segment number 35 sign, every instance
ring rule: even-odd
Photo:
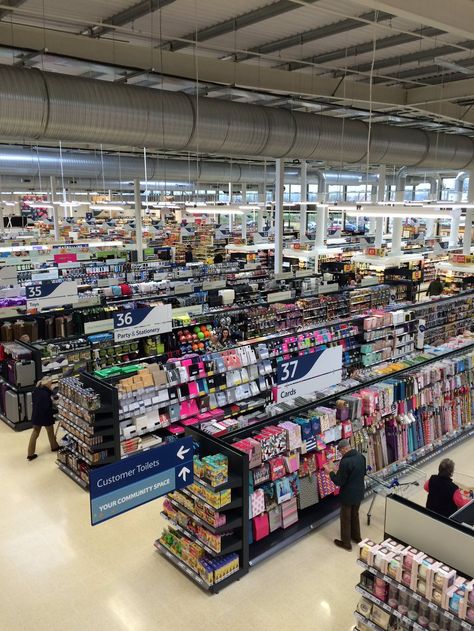
[[[156,335],[172,331],[172,309],[171,305],[160,305],[153,307],[132,309],[120,312],[114,314],[114,337],[115,341],[119,342],[132,340],[141,337]]]
[[[338,383],[342,380],[342,345],[329,348],[322,349],[312,353],[300,356],[290,360],[285,360],[278,365],[277,374],[276,402],[289,401],[295,397],[307,395],[327,388]]]

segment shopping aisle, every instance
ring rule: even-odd
[[[40,437],[37,461],[27,463],[25,455],[29,432],[16,434],[0,423],[0,478],[2,482],[2,518],[0,522],[0,582],[2,586],[0,601],[2,631],[80,631],[102,631],[106,626],[109,631],[178,631],[191,628],[197,631],[237,631],[254,627],[264,629],[310,631],[349,631],[353,626],[353,610],[358,598],[354,588],[360,573],[354,554],[336,549],[331,541],[338,535],[337,523],[332,523],[254,569],[241,581],[233,584],[217,596],[208,596],[178,572],[154,551],[153,542],[160,533],[163,525],[160,513],[161,502],[154,502],[94,528],[89,525],[88,495],[55,468],[53,454],[48,451],[46,436]],[[462,473],[474,475],[472,439],[448,453]],[[370,529],[363,524],[363,534],[379,541],[383,534],[383,499],[377,497]],[[427,476],[436,470],[438,461],[434,461],[426,467]],[[424,492],[420,491],[411,497],[424,501]],[[363,519],[368,507],[364,505],[361,511]]]

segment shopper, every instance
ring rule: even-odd
[[[346,550],[352,550],[351,540],[358,544],[361,540],[359,513],[360,504],[364,497],[365,489],[364,481],[366,472],[366,462],[365,457],[352,447],[347,439],[342,439],[338,445],[338,449],[342,456],[337,474],[334,470],[334,463],[325,464],[325,470],[329,475],[334,484],[340,488],[339,496],[341,505],[340,516],[341,539],[334,539],[335,545]]]
[[[46,428],[47,433],[52,453],[59,450],[54,431],[54,421],[52,393],[52,381],[46,378],[39,381],[32,395],[32,418],[33,430],[29,442],[27,459],[31,461],[37,458],[36,449],[36,443],[41,431],[42,427]]]
[[[429,480],[425,483],[424,488],[428,493],[426,508],[446,517],[450,517],[454,513],[460,508],[467,504],[470,500],[463,497],[457,485],[452,481],[455,465],[451,459],[446,458],[441,461],[437,475],[432,475]]]
[[[440,278],[436,277],[433,281],[431,281],[426,292],[427,297],[436,296],[440,296],[442,293],[444,289],[444,285]]]
[[[215,265],[220,264],[222,264],[224,260],[222,253],[218,252],[214,257],[214,263]]]
[[[191,245],[188,245],[186,250],[185,253],[185,260],[186,264],[194,262],[193,261],[193,250]]]

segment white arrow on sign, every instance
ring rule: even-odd
[[[192,472],[190,470],[188,467],[184,466],[180,471],[177,476],[182,478],[184,482],[186,482],[188,474]]]
[[[186,450],[182,444],[179,449],[176,456],[182,460],[184,460],[184,455],[190,451],[190,450],[188,447]]]

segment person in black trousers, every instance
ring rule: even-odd
[[[334,466],[331,462],[325,465],[325,470],[329,475],[334,484],[340,488],[339,496],[341,505],[340,512],[341,539],[334,539],[335,545],[346,550],[352,550],[351,540],[358,544],[361,540],[359,513],[359,507],[364,497],[365,489],[364,481],[366,473],[366,461],[364,456],[350,446],[350,442],[346,439],[342,439],[338,445],[338,450],[342,455],[338,472],[334,472]]]
[[[46,428],[49,441],[52,452],[58,451],[59,447],[54,432],[54,421],[52,391],[52,381],[49,379],[41,379],[38,383],[32,395],[32,420],[33,430],[29,442],[27,460],[31,461],[37,458],[36,449],[36,443],[41,431],[42,427]]]
[[[193,250],[191,245],[188,245],[186,250],[185,253],[185,262],[186,264],[194,262],[193,261]]]

